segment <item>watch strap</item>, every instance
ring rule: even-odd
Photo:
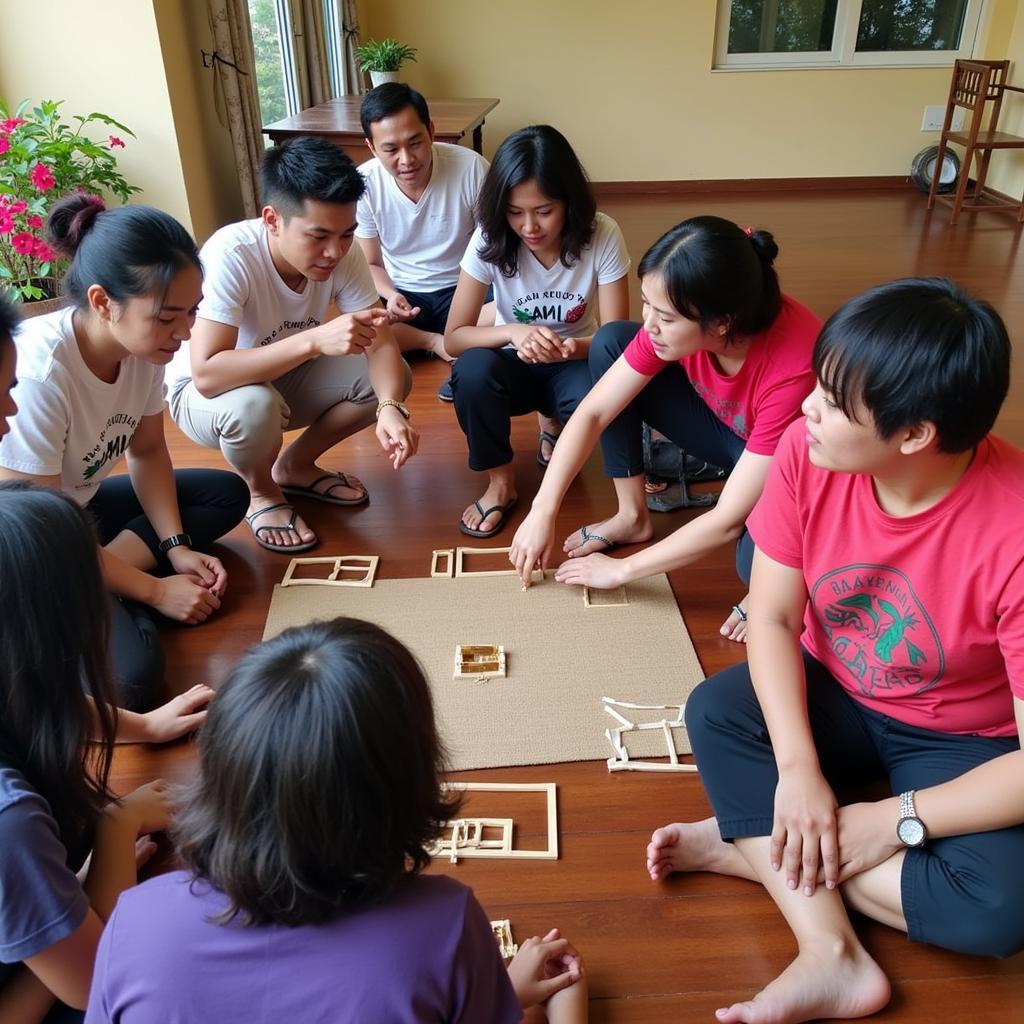
[[[192,543],[191,537],[186,533],[182,532],[171,536],[161,541],[158,546],[159,553],[165,554],[172,549],[178,546],[191,547]]]

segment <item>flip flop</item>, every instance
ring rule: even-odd
[[[262,539],[261,535],[263,531],[277,530],[292,533],[297,537],[301,536],[295,525],[298,513],[289,503],[278,503],[263,508],[245,517],[257,544],[267,550],[277,553],[287,554],[300,552],[311,549],[318,544],[318,539],[293,545],[283,545],[273,544]],[[286,524],[276,526],[270,525],[254,526],[254,522],[260,515],[281,509],[291,509],[291,517]]]
[[[517,503],[517,497],[513,499],[505,505],[495,505],[485,510],[477,500],[473,503],[480,514],[482,522],[495,512],[500,512],[497,525],[489,530],[480,530],[468,527],[461,520],[459,524],[459,530],[466,535],[479,538],[488,538],[499,532],[505,526],[507,515]]]
[[[304,497],[330,504],[340,506],[357,506],[366,503],[370,497],[364,486],[361,497],[344,499],[331,496],[330,492],[336,487],[342,486],[355,490],[355,485],[350,482],[346,474],[340,471],[326,473],[313,480],[310,484],[305,486],[291,485],[281,485],[281,491],[287,495]],[[316,486],[326,480],[335,481],[324,490],[316,490]]]
[[[590,531],[586,525],[580,528],[580,533],[581,543],[576,547],[581,547],[590,541],[597,541],[602,543],[606,546],[600,551],[607,551],[617,546],[617,543],[612,541],[600,534]],[[591,554],[598,552],[590,552]]]
[[[544,469],[549,465],[551,456],[545,459],[543,455],[543,445],[545,442],[551,445],[552,453],[560,435],[555,435],[543,430],[539,434],[539,440],[537,454],[537,463]]]

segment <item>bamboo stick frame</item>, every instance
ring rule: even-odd
[[[500,783],[469,781],[471,782],[445,782],[445,788],[468,792],[537,792],[546,794],[547,830],[547,845],[545,849],[537,850],[519,850],[512,848],[507,851],[488,848],[463,848],[458,850],[458,858],[545,860],[558,860],[557,804],[556,783]]]
[[[583,587],[583,601],[584,607],[590,608],[611,607],[624,607],[630,605],[625,585],[621,585],[609,591],[601,591],[613,595],[621,596],[621,600],[611,600],[603,602],[594,602],[591,598],[591,588],[585,585]]]
[[[502,645],[472,645],[456,644],[453,679],[466,678],[477,679],[506,676],[506,663],[505,650]]]
[[[512,959],[520,948],[514,941],[509,918],[490,921],[491,928],[499,947],[501,957],[505,960]]]
[[[431,578],[452,578],[454,574],[455,558],[455,554],[454,549],[437,549],[432,552],[432,558],[430,572]],[[445,562],[445,570],[441,571],[439,567],[439,562],[443,559]]]
[[[379,562],[379,555],[342,555],[301,558],[292,558],[281,582],[281,587],[308,585],[351,587],[373,587]],[[295,578],[294,574],[298,566],[311,564],[333,564],[334,568],[326,578]],[[354,580],[339,578],[342,572],[361,572],[363,577]]]
[[[607,759],[608,772],[626,771],[697,773],[697,764],[680,763],[672,730],[684,727],[685,703],[678,705],[646,705],[620,701],[609,697],[602,697],[604,711],[621,724],[604,731],[616,755]],[[665,762],[642,760],[631,760],[627,749],[622,740],[623,732],[661,730],[665,739],[669,761]],[[652,711],[677,709],[677,713],[674,719],[663,718],[649,722],[634,722],[618,712],[616,708]]]
[[[481,577],[492,577],[512,575],[518,576],[516,569],[500,570],[487,570],[473,571],[464,569],[464,560],[466,555],[507,554],[511,551],[509,547],[482,548],[461,546],[456,548],[455,569],[454,578]],[[535,567],[531,577],[540,574],[540,579],[544,580],[544,570]]]

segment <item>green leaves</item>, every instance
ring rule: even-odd
[[[40,299],[55,291],[56,279],[64,272],[68,261],[57,259],[42,237],[41,223],[53,202],[77,190],[126,201],[142,189],[128,183],[118,170],[115,149],[125,146],[122,136],[136,138],[130,127],[100,111],[61,119],[62,100],[45,100],[33,106],[30,100],[22,101],[11,116],[6,101],[0,101],[0,277],[14,295],[26,299]],[[96,139],[89,134],[90,128],[102,137]]]
[[[375,71],[382,72],[399,70],[404,62],[416,62],[417,50],[392,38],[386,38],[378,42],[372,38],[356,48],[355,52],[363,72]]]

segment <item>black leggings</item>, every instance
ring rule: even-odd
[[[642,433],[645,422],[690,454],[726,469],[734,467],[745,448],[745,441],[726,426],[697,393],[681,364],[671,363],[658,373],[602,433],[601,445],[606,475],[613,478],[632,477],[644,472]],[[595,383],[618,359],[642,325],[622,320],[602,326],[594,337],[589,354],[589,366]],[[749,584],[754,544],[745,529],[736,546],[736,570],[742,581]]]
[[[1024,858],[1024,829],[1024,825],[980,833],[929,839],[924,847],[906,850],[901,879],[902,907],[911,939],[966,953],[1004,957],[1024,949],[1024,881],[1020,866]],[[880,777],[888,780],[892,794],[942,784],[989,760],[1019,748],[1018,739],[949,734],[906,725],[854,701],[822,665],[805,653],[808,714],[823,774],[842,801],[843,790]],[[724,839],[771,835],[778,770],[763,714],[752,685],[746,662],[720,672],[698,686],[686,702],[685,722],[704,785]]]
[[[110,595],[111,628],[110,656],[119,689],[121,706],[134,711],[150,710],[157,702],[164,678],[164,655],[151,609],[137,601]],[[231,530],[241,521],[249,502],[248,488],[239,476],[222,470],[191,469],[175,471],[178,504],[184,531],[191,536],[195,549],[201,550]],[[101,545],[105,545],[124,530],[132,531],[145,543],[157,561],[154,573],[161,576],[173,573],[170,563],[158,550],[160,541],[145,515],[128,475],[107,478],[102,482],[87,507],[93,518]]]

